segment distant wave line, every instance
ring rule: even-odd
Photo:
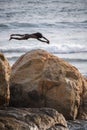
[[[75,58],[77,59],[67,58],[63,58],[64,60],[72,62],[87,62],[87,59],[83,59]]]
[[[78,53],[83,53],[87,52],[87,50],[54,50],[56,49],[53,50],[49,48],[42,48],[40,49],[44,49],[50,52],[50,53],[57,54],[65,54]],[[39,49],[37,48],[17,48],[15,49],[0,49],[0,52],[3,53],[24,53],[29,51],[33,49]]]
[[[23,49],[25,48],[21,49],[9,49],[7,50],[1,49],[0,52],[5,53],[13,53],[11,52],[15,53],[17,52],[18,53],[28,51],[28,49]]]
[[[7,29],[10,27],[6,24],[1,23],[0,26],[0,28],[6,28],[4,29],[8,28]]]
[[[38,27],[40,25],[33,23],[25,23],[17,22],[13,22],[8,24],[12,25],[11,26],[24,27]]]
[[[76,27],[83,28],[87,28],[87,22],[85,19],[84,21],[78,22],[63,22],[49,23],[45,23],[47,22],[37,24],[35,23],[26,23],[16,22],[12,22],[5,24],[6,23],[1,23],[0,26],[1,31],[4,29],[18,28],[33,28],[31,27],[36,28],[45,27],[43,28],[47,27],[49,27],[53,28],[51,27],[55,28],[53,27],[58,28],[56,27],[61,28],[72,28]]]
[[[8,57],[6,58],[10,61],[14,60],[13,61],[18,59],[20,56],[14,56],[10,57]]]

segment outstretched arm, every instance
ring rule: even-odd
[[[50,43],[48,39],[43,36],[43,37],[49,45],[49,43]]]

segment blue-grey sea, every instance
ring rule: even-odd
[[[0,52],[4,53],[4,54],[8,59],[11,65],[17,60],[17,58],[26,52],[33,49],[44,49],[63,59],[67,61],[78,68],[81,73],[86,76],[87,76],[87,0],[0,0]],[[16,40],[13,40],[9,41],[10,34],[15,33],[23,34],[26,33],[30,33],[28,34],[39,32],[41,33],[50,40],[50,44],[43,43],[34,39],[24,40],[20,41]]]

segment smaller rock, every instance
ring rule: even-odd
[[[49,108],[20,108],[22,109],[14,108],[4,108],[6,109],[2,108],[4,109],[0,110],[0,130],[8,130],[6,129],[13,130],[68,130],[67,126],[67,122],[66,121],[62,114],[58,113],[56,110]]]
[[[81,97],[81,103],[80,104],[78,118],[80,119],[87,120],[87,78],[84,78],[83,83],[83,91]]]
[[[9,90],[9,83],[10,73],[11,69],[9,64],[7,60],[1,52],[0,54],[0,106],[5,106],[9,104],[10,93]]]

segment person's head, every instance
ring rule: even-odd
[[[35,35],[38,37],[36,38],[42,38],[43,37],[41,33],[37,32]]]

